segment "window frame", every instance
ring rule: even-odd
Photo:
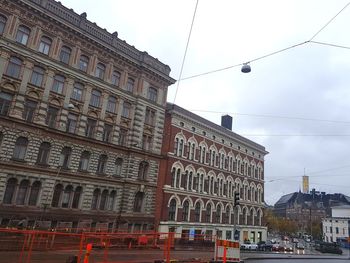
[[[42,67],[38,66],[34,66],[32,72],[30,80],[30,84],[31,84],[38,87],[42,87],[43,82],[44,78],[45,71]]]
[[[65,64],[69,64],[72,52],[72,49],[69,47],[65,45],[63,45],[60,50],[59,58],[60,62],[64,63]]]
[[[41,36],[38,49],[39,52],[46,55],[49,55],[51,48],[52,44],[52,40],[51,38],[44,35],[42,36]]]
[[[16,36],[16,42],[25,46],[29,43],[28,42],[30,35],[31,31],[30,28],[24,25],[20,25],[17,29]]]
[[[15,56],[11,56],[8,62],[7,67],[5,72],[6,76],[12,77],[13,78],[20,79],[23,64],[23,60]]]

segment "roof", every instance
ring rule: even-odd
[[[277,205],[285,204],[289,202],[296,192],[292,193],[286,195],[284,195],[275,203],[275,207]]]
[[[265,154],[269,154],[268,153],[265,149],[265,147],[242,136],[226,128],[212,122],[198,115],[175,104],[169,103],[168,102],[165,109],[169,112],[175,112],[179,114],[187,117],[190,119],[216,130],[218,132],[233,139],[235,139],[243,142],[248,144],[253,147],[259,150]]]

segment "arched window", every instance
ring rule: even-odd
[[[188,190],[191,191],[192,189],[192,171],[189,172],[188,181]]]
[[[224,222],[222,223],[229,224],[230,223],[230,219],[229,221],[230,215],[230,210],[228,206],[226,209],[226,211],[224,217]]]
[[[111,96],[108,99],[107,108],[105,109],[109,112],[114,113],[116,112],[117,99],[115,97]]]
[[[80,186],[76,187],[76,188],[74,192],[72,206],[72,208],[79,208],[80,199],[82,191],[82,187]]]
[[[120,177],[122,173],[122,169],[123,159],[121,158],[117,158],[115,164],[115,176]]]
[[[206,222],[209,223],[211,222],[211,216],[212,212],[211,209],[212,211],[211,204],[208,204],[206,208]]]
[[[7,93],[3,92],[0,91],[0,115],[5,116],[7,116],[8,115],[11,104],[13,97],[12,95]]]
[[[107,155],[103,154],[101,155],[100,156],[98,162],[97,169],[97,173],[103,174],[105,173],[106,165],[107,167],[107,162],[108,158]]]
[[[61,152],[60,157],[60,162],[59,164],[62,168],[67,169],[69,168],[70,160],[71,158],[72,148],[68,147],[64,147]]]
[[[174,167],[171,172],[171,186],[174,187],[175,187],[176,177],[176,170]]]
[[[66,46],[62,46],[60,53],[59,60],[60,58],[60,61],[66,64],[69,64],[71,53],[72,52],[70,48]]]
[[[132,78],[128,78],[126,86],[126,90],[130,92],[133,92],[134,86],[134,80]]]
[[[31,77],[30,83],[38,87],[41,87],[43,82],[44,74],[44,69],[38,66],[34,66]]]
[[[85,152],[82,152],[81,157],[79,163],[79,170],[83,171],[87,171],[89,166],[90,154],[91,153],[87,151],[83,151]]]
[[[49,54],[52,42],[53,41],[49,38],[45,36],[44,36],[40,38],[42,39],[41,40],[39,46],[39,52],[43,53],[43,54],[47,55]]]
[[[41,186],[41,182],[40,181],[36,181],[32,184],[31,189],[28,204],[30,206],[36,206],[37,204],[40,191]]]
[[[12,204],[14,197],[15,192],[17,185],[17,179],[13,178],[9,178],[11,179],[8,179],[4,195],[3,202],[5,204]]]
[[[176,211],[177,203],[176,205],[176,200],[174,199],[173,198],[170,202],[169,207],[168,220],[171,221],[175,221]]]
[[[92,210],[96,210],[98,207],[98,203],[100,195],[100,189],[95,189],[93,193],[91,207]]]
[[[120,78],[121,74],[117,71],[113,71],[112,76],[112,84],[116,86],[118,86],[120,81]]]
[[[29,37],[30,33],[30,29],[27,27],[22,25],[20,26],[19,26],[17,31],[16,38],[16,42],[21,43],[19,44],[27,45],[27,44]]]
[[[201,220],[200,221],[201,217],[200,219],[201,210],[201,206],[199,202],[197,202],[195,206],[194,214],[194,218],[195,222],[200,222]]]
[[[131,104],[127,102],[124,102],[123,105],[122,113],[122,117],[129,118],[130,118],[131,108]]]
[[[108,205],[107,209],[111,211],[115,210],[114,209],[115,202],[116,196],[116,191],[114,190],[112,191],[111,192],[108,199]]]
[[[86,72],[88,67],[89,59],[87,56],[83,55],[80,56],[79,65],[79,69],[85,72]]]
[[[101,96],[101,92],[97,90],[92,90],[91,95],[90,102],[90,106],[99,107],[100,105]]]
[[[217,208],[216,215],[216,223],[221,223],[221,208],[220,204]]]
[[[183,139],[180,139],[179,148],[179,154],[178,154],[181,158],[183,154],[183,152],[184,143]]]
[[[101,201],[100,199],[99,209],[101,210],[105,210],[107,207],[108,191],[109,190],[104,190],[101,195]]]
[[[189,203],[187,199],[183,204],[182,219],[182,221],[187,222],[189,219]]]
[[[147,178],[148,170],[149,166],[148,162],[144,161],[142,161],[139,165],[138,178],[142,180],[146,180]]]
[[[101,79],[104,79],[105,72],[106,68],[104,64],[100,63],[98,63],[96,67],[95,76]]]
[[[73,186],[71,185],[67,185],[64,190],[62,200],[62,205],[61,203],[62,208],[68,208],[70,207],[70,203],[73,195]]]
[[[1,15],[0,16],[0,35],[2,35],[4,31],[6,25],[7,19],[5,16]]]
[[[25,203],[26,197],[28,193],[29,187],[29,181],[27,180],[22,180],[19,186],[16,199],[16,204],[19,205],[24,205]]]
[[[57,184],[54,189],[54,191],[52,201],[52,207],[58,207],[60,202],[61,197],[63,190],[63,185],[61,184]]]
[[[51,147],[50,143],[46,142],[44,142],[40,145],[38,154],[37,161],[38,164],[42,164],[44,165],[48,164],[48,161]]]
[[[11,77],[19,79],[20,77],[21,69],[23,61],[20,59],[16,57],[10,57],[6,72],[6,76],[7,75]]]
[[[54,79],[51,90],[57,93],[62,94],[64,88],[65,78],[64,76],[56,74],[54,78]]]
[[[28,143],[28,139],[24,137],[19,137],[16,141],[14,150],[13,154],[13,158],[15,159],[24,160],[26,154]]]
[[[140,192],[139,192],[135,195],[134,206],[134,212],[141,212],[143,207],[143,205],[144,193]]]

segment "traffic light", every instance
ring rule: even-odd
[[[240,205],[239,204],[240,198],[240,194],[237,192],[235,193],[234,194],[234,206]]]

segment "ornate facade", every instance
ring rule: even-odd
[[[111,34],[88,20],[85,12],[80,15],[53,0],[0,0],[0,225],[51,228],[85,228],[93,230],[114,230],[142,231],[154,228],[155,203],[158,173],[161,157],[161,150],[167,87],[175,81],[169,76],[170,68],[145,52],[140,51],[118,38],[117,32]]]
[[[239,240],[250,240],[254,242],[261,240],[266,240],[266,227],[262,226],[262,222],[264,202],[264,157],[267,153],[264,147],[245,138],[221,126],[217,125],[174,104],[168,104],[166,109],[163,152],[168,157],[161,163],[161,175],[158,183],[159,185],[157,215],[160,232],[172,231],[186,236],[196,234],[216,235],[228,239],[233,239],[234,227],[240,232]],[[240,193],[240,204],[234,207],[234,193]]]

